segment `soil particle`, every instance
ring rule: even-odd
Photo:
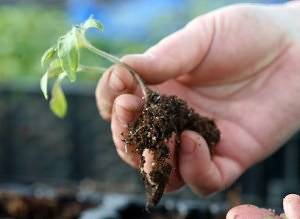
[[[180,145],[180,139],[179,137],[182,131],[187,130],[191,130],[197,132],[206,140],[211,152],[213,148],[220,140],[220,133],[213,120],[202,116],[197,113],[191,108],[189,108],[186,102],[175,96],[169,96],[161,95],[151,90],[148,90],[147,100],[144,105],[142,111],[138,117],[133,123],[128,125],[128,133],[122,133],[123,137],[123,140],[128,148],[133,147],[133,151],[137,152],[140,158],[140,172],[146,189],[147,197],[147,208],[150,209],[157,205],[163,194],[165,187],[168,182],[172,167],[168,162],[170,155],[168,144],[172,137],[175,136],[175,157]],[[153,155],[153,160],[151,164],[152,168],[148,174],[144,171],[145,161],[143,153],[147,148]]]

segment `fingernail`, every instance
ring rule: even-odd
[[[196,145],[194,141],[189,137],[184,136],[184,141],[182,143],[181,148],[181,152],[186,155],[190,155],[191,154],[195,151]]]
[[[124,90],[125,89],[125,85],[118,76],[116,72],[113,70],[112,70],[109,82],[110,87],[115,91],[120,92]]]
[[[283,206],[286,213],[289,212],[293,212],[294,210],[292,209],[298,208],[296,207],[300,206],[300,197],[298,195],[294,194],[289,194],[291,195],[287,195],[284,199],[283,202]]]

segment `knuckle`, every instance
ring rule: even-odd
[[[101,97],[100,98],[101,88],[101,79],[100,79],[96,87],[95,92],[96,101],[98,102],[99,101]]]
[[[111,117],[111,113],[108,113],[110,112],[100,110],[99,112],[101,117],[106,121],[110,121]]]
[[[207,198],[208,197],[212,195],[217,192],[222,190],[221,186],[212,184],[208,185],[205,185],[191,186],[192,190],[196,193],[202,196]]]
[[[121,66],[117,66],[113,69],[115,70],[112,72],[124,85],[125,87],[125,90],[129,91],[133,91],[136,87],[136,83],[133,77],[129,71],[123,67]]]
[[[105,94],[104,96],[103,93],[105,89],[107,82],[108,77],[109,79],[110,72],[108,69],[103,75],[98,82],[98,83],[95,90],[95,95],[97,103],[103,98],[105,98]]]
[[[99,112],[100,116],[105,120],[107,120],[107,121],[111,119],[112,107],[112,105],[108,102],[107,101],[98,99],[97,101],[97,105]]]

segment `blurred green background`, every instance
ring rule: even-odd
[[[34,7],[8,6],[0,6],[0,13],[1,17],[0,22],[0,71],[0,81],[15,80],[37,80],[40,74],[41,70],[39,61],[38,61],[44,49],[53,43],[59,33],[61,33],[66,30],[67,24],[65,15],[61,10],[57,9],[46,10],[42,8]]]
[[[116,55],[122,56],[127,53],[135,53],[142,52],[163,37],[181,27],[187,22],[194,17],[201,14],[224,5],[239,2],[252,2],[250,1],[199,1],[195,0],[181,1],[175,1],[161,6],[155,10],[156,4],[145,1],[82,1],[79,6],[77,1],[35,1],[31,0],[25,1],[20,0],[18,1],[0,1],[0,81],[12,81],[16,82],[20,81],[30,83],[35,82],[39,79],[42,72],[40,65],[39,60],[44,50],[51,46],[59,36],[70,29],[71,24],[83,20],[88,16],[89,10],[100,14],[100,18],[104,17],[107,25],[105,28],[111,35],[106,34],[104,38],[99,34],[92,37],[97,46]],[[133,5],[145,8],[148,12],[149,7],[154,8],[152,14],[139,15],[130,17],[126,14],[132,14],[131,10],[136,13],[140,10]],[[137,35],[144,31],[146,36],[139,40],[134,37],[128,37],[128,32],[135,32]],[[99,60],[95,60],[91,57],[85,55],[87,63],[101,64]],[[92,75],[84,75],[83,79],[94,80],[100,76]],[[126,2],[132,5],[127,9],[116,11],[116,8],[124,7]],[[139,30],[132,28],[138,22],[144,28]],[[129,23],[133,24],[126,29],[122,28],[121,24],[125,26]],[[143,23],[142,21],[147,19],[152,21]],[[113,29],[117,31],[109,32]],[[118,23],[119,20],[123,21]]]
[[[93,179],[99,184],[102,191],[120,192],[135,192],[144,193],[144,189],[135,170],[124,164],[117,155],[112,140],[109,125],[100,120],[94,97],[94,89],[100,75],[94,74],[82,74],[79,83],[64,87],[70,104],[68,116],[64,120],[60,120],[51,113],[48,106],[48,102],[43,99],[38,83],[44,71],[40,66],[40,58],[46,49],[53,45],[59,36],[63,35],[73,25],[84,20],[92,14],[103,22],[105,27],[104,33],[89,32],[89,39],[99,48],[120,57],[128,53],[141,53],[164,37],[185,25],[188,21],[197,16],[225,5],[240,2],[259,2],[253,1],[220,0],[216,1],[204,0],[166,0],[160,1],[148,0],[67,0],[0,0],[0,181],[32,182],[73,181],[78,182],[84,179]],[[293,147],[288,147],[265,162],[247,172],[241,180],[241,184],[244,192],[255,203],[263,203],[274,208],[281,206],[282,194],[293,187],[289,184],[285,184],[283,177],[287,175],[288,180],[296,178],[299,174],[299,169],[297,165],[298,139]],[[103,65],[108,66],[103,61],[85,51],[82,55],[84,64]],[[182,192],[178,195],[187,198],[193,197],[200,198],[189,193]],[[284,2],[281,0],[266,0],[261,2],[276,3]],[[226,195],[222,194],[216,198],[223,200]],[[286,156],[285,166],[281,164]]]
[[[3,82],[11,81],[15,82],[22,81],[22,83],[34,83],[40,78],[42,71],[40,64],[40,59],[44,51],[54,43],[57,39],[60,36],[70,29],[71,24],[66,14],[62,8],[53,8],[49,9],[32,5],[33,6],[20,6],[6,6],[0,6],[0,46],[0,81]],[[113,52],[117,54],[124,54],[130,52],[142,52],[147,46],[140,43],[129,42],[111,42],[106,39],[101,39],[101,35],[99,34],[99,40],[92,40],[98,47],[110,52]],[[94,63],[93,57],[86,54],[83,61]],[[91,75],[83,78],[93,79],[97,76]]]

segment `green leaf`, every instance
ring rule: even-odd
[[[42,77],[40,81],[40,87],[44,95],[45,99],[48,99],[48,82],[49,78],[58,77],[64,72],[60,64],[60,60],[58,59],[54,59],[50,64],[47,71]]]
[[[70,55],[69,59],[70,57],[69,61],[70,67],[72,73],[76,73],[77,70],[79,65],[79,50],[76,44],[74,47],[73,45],[71,49],[70,50],[69,57]],[[77,75],[73,76],[76,77],[76,76]]]
[[[61,118],[64,117],[67,111],[67,102],[65,96],[61,87],[61,82],[66,75],[72,83],[76,80],[77,72],[83,70],[79,63],[80,56],[79,51],[80,48],[86,48],[95,53],[115,63],[120,63],[117,58],[105,53],[104,51],[99,50],[92,46],[90,42],[86,39],[85,34],[86,31],[91,28],[95,28],[102,32],[103,28],[103,25],[92,17],[90,17],[87,21],[82,24],[75,26],[67,33],[63,36],[58,39],[56,46],[50,48],[46,51],[41,59],[41,63],[44,67],[47,63],[48,67],[47,72],[43,75],[40,82],[40,86],[43,93],[46,99],[48,98],[47,87],[48,89],[48,81],[50,78],[57,77],[57,79],[52,88],[52,93],[50,103],[50,107],[54,114]],[[86,69],[84,69],[93,72],[98,72],[99,68],[91,67]]]
[[[65,72],[67,72],[70,81],[74,82],[76,79],[76,74],[79,64],[79,50],[77,41],[76,37],[75,28],[74,31],[69,32],[69,33],[60,39],[58,43],[58,56],[60,60],[61,66]]]
[[[45,98],[46,99],[48,99],[48,89],[47,91],[48,87],[48,70],[43,76],[40,81],[40,87],[42,91]]]
[[[41,60],[41,66],[43,67],[47,64],[53,59],[57,52],[57,48],[56,47],[52,47],[50,48],[46,51],[45,52],[42,57]]]
[[[52,96],[50,102],[50,107],[53,112],[57,117],[62,118],[66,115],[67,109],[67,102],[64,94],[61,88],[60,81],[60,77],[55,83],[52,89]]]
[[[100,31],[103,31],[104,28],[103,27],[102,23],[101,23],[95,19],[94,20],[93,16],[90,16],[85,22],[82,26],[84,30],[85,31],[91,28],[95,28]]]
[[[63,68],[61,67],[61,63],[59,59],[54,59],[50,64],[47,71],[48,73],[48,78],[58,77],[59,75],[60,74],[64,72]]]

